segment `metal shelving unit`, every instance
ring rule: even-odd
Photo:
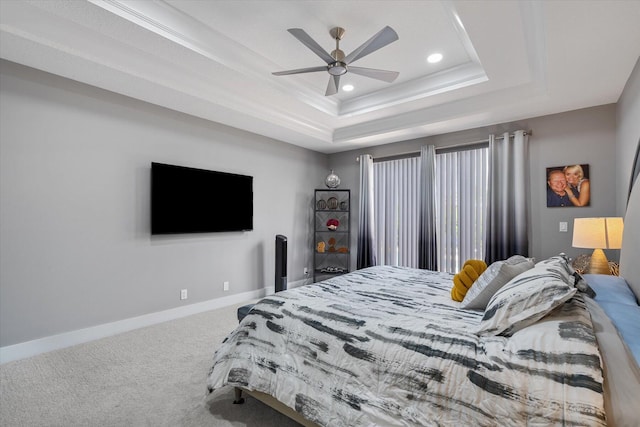
[[[349,272],[350,264],[350,190],[330,189],[315,189],[314,230],[315,241],[313,278],[315,282]]]

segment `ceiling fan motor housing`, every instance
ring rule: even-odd
[[[340,49],[336,49],[331,52],[331,56],[337,61],[343,61],[345,57],[345,52]]]

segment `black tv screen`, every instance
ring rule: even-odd
[[[151,171],[151,234],[201,233],[212,232],[245,231],[253,230],[253,177],[249,176],[152,162]]]

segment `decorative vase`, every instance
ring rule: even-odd
[[[327,221],[327,227],[330,231],[334,231],[338,228],[339,224],[340,224],[338,220],[334,218],[332,218]]]
[[[340,179],[336,174],[335,175],[333,170],[331,170],[331,173],[326,177],[325,182],[326,186],[329,188],[337,188],[340,184]]]

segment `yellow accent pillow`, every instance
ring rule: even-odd
[[[461,271],[453,277],[453,282],[454,284],[451,290],[451,296],[453,300],[460,302],[463,300],[468,290],[472,285],[487,268],[487,264],[483,260],[471,259],[465,262]]]

